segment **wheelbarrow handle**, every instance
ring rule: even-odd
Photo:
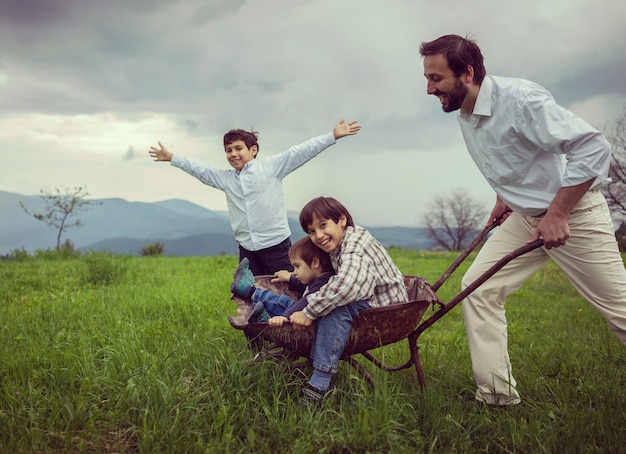
[[[540,238],[519,248],[504,256],[478,278],[468,286],[445,306],[455,305],[466,297],[503,267],[511,261],[516,258],[533,250],[543,246],[544,242],[542,238]]]
[[[487,234],[502,222],[502,218],[497,218],[490,224],[484,227],[482,231],[478,235],[462,252],[457,258],[442,275],[432,286],[433,290],[436,292],[450,276],[467,257],[485,238]]]
[[[543,246],[544,242],[542,238],[520,247],[503,257],[499,260],[473,282],[465,288],[455,297],[449,302],[445,304],[430,317],[418,326],[412,335],[416,338],[426,329],[448,312],[460,302],[464,299],[498,271],[511,261],[516,258],[533,250]]]

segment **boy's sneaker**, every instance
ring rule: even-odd
[[[317,387],[313,385],[309,382],[306,382],[304,386],[301,390],[300,397],[300,401],[306,405],[315,404],[321,402],[327,394],[328,395],[333,389],[332,383],[330,388],[326,391],[322,391]]]
[[[254,285],[254,277],[249,267],[249,262],[248,258],[243,258],[236,269],[234,273],[234,277],[230,287],[230,291],[235,295],[243,297],[248,297],[249,292],[249,288]]]
[[[249,317],[248,322],[267,322],[270,317],[264,306],[262,302],[257,302],[254,306],[251,312]]]

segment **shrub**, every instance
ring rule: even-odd
[[[1,257],[5,260],[12,260],[16,261],[21,262],[25,261],[30,258],[30,256],[28,252],[22,247],[22,249],[14,249],[13,252],[12,252]]]
[[[114,256],[110,251],[101,251],[97,252],[93,251],[85,256],[84,261],[86,265],[86,270],[84,276],[84,283],[100,285],[106,285],[121,281],[126,275],[128,267],[128,257],[124,256]]]
[[[64,244],[61,244],[59,249],[67,251],[75,251],[76,249],[74,243],[68,238],[62,243]]]
[[[140,253],[141,257],[150,256],[161,256],[163,253],[165,248],[162,242],[157,242],[149,244],[141,248]]]

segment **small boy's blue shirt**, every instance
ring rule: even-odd
[[[334,136],[332,132],[308,140],[301,144],[293,146],[284,152],[248,162],[241,171],[230,169],[215,169],[200,161],[175,155],[172,159],[171,165],[177,167],[194,176],[204,183],[225,192],[231,225],[237,242],[244,248],[250,251],[256,251],[274,246],[282,242],[291,235],[288,223],[287,213],[282,185],[282,179],[336,142]]]
[[[289,318],[294,313],[303,310],[308,303],[306,297],[308,295],[318,292],[329,280],[335,274],[334,270],[316,277],[310,284],[302,284],[293,274],[290,278],[289,285],[289,290],[299,291],[303,293],[302,297],[286,310],[283,316]]]

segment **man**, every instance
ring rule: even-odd
[[[476,399],[491,405],[508,405],[522,402],[512,372],[507,347],[507,325],[504,307],[506,296],[517,290],[528,277],[550,258],[560,267],[575,287],[607,321],[615,335],[626,345],[626,271],[617,245],[607,204],[599,188],[610,181],[607,177],[611,154],[610,145],[598,131],[556,103],[549,92],[539,85],[527,80],[487,76],[480,49],[475,42],[457,35],[445,35],[431,42],[422,43],[420,49],[423,60],[428,93],[438,97],[445,112],[459,111],[458,121],[469,153],[497,195],[489,223],[502,216],[503,222],[486,243],[465,275],[462,284],[464,289],[498,260],[516,248],[542,237],[544,246],[513,260],[462,302],[475,380],[477,384]]]

